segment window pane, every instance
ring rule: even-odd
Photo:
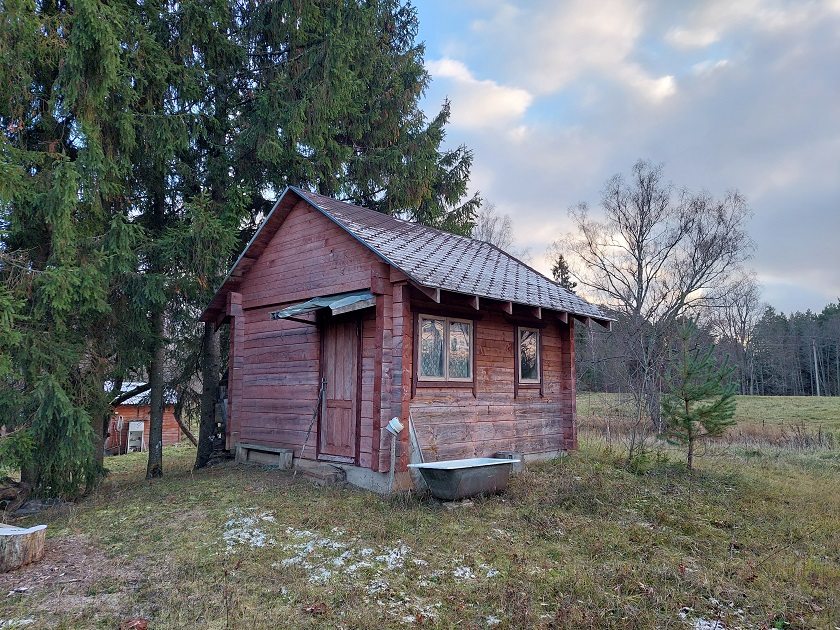
[[[520,356],[520,381],[539,381],[538,350],[538,332],[533,330],[520,329],[520,344],[519,348]]]
[[[449,378],[471,378],[471,362],[470,364],[471,353],[470,349],[471,343],[471,324],[466,322],[450,322],[449,329]]]
[[[420,360],[420,376],[444,378],[444,320],[421,319]]]

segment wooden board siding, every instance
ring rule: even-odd
[[[245,311],[242,352],[244,357],[242,382],[238,391],[238,413],[239,441],[249,443],[296,448],[299,454],[317,402],[320,383],[319,366],[320,341],[318,327],[287,320],[270,320],[271,306]],[[306,447],[308,456],[314,458],[316,453],[316,430],[314,426]]]
[[[232,355],[240,359],[233,364],[230,448],[239,442],[291,448],[299,455],[316,406],[320,384],[321,327],[287,320],[271,320],[270,312],[315,297],[371,288],[371,268],[381,265],[375,255],[328,219],[301,201],[289,213],[285,221],[243,279],[240,287],[242,315],[231,323],[239,336],[231,335]],[[371,466],[373,399],[370,393],[375,365],[374,313],[371,309],[362,313],[361,368],[362,394],[359,407],[361,417],[357,439],[359,465]],[[304,457],[314,459],[318,451],[318,427],[316,422],[306,445]]]
[[[482,304],[481,319],[475,319],[475,359],[476,387],[474,395],[471,386],[438,388],[425,385],[418,388],[409,405],[421,448],[427,461],[492,456],[496,451],[509,450],[529,454],[544,453],[577,448],[574,414],[573,338],[570,326],[552,318],[520,324],[541,326],[543,389],[519,387],[515,394],[515,321],[497,309],[485,309]],[[429,307],[415,303],[415,311]]]
[[[109,427],[109,435],[105,442],[105,448],[106,452],[121,453],[125,452],[128,436],[129,422],[144,421],[144,448],[148,446],[150,418],[150,405],[121,405],[113,409],[112,417]],[[168,405],[164,407],[163,424],[163,447],[181,442],[181,431],[175,419],[173,405]],[[117,431],[117,425],[120,415],[123,419],[123,427],[121,432]]]
[[[314,297],[370,288],[371,264],[379,259],[372,253],[342,229],[302,201],[296,205],[259,259],[254,264],[240,286],[245,310],[266,306],[281,306],[307,300]]]

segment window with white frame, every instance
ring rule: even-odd
[[[520,383],[525,384],[540,383],[540,348],[539,329],[519,327],[517,331],[518,378]]]
[[[459,319],[426,315],[419,315],[419,347],[418,352],[419,364],[418,379],[426,381],[472,381],[473,375],[472,321]]]

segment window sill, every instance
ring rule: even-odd
[[[474,381],[442,381],[420,380],[418,379],[416,383],[417,388],[453,388],[472,389],[474,386]]]

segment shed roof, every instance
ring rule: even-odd
[[[146,406],[150,404],[150,398],[151,394],[148,389],[127,399],[120,403],[120,406]],[[123,381],[121,388],[121,393],[126,393],[148,384],[144,382]],[[164,404],[169,405],[173,405],[177,403],[177,397],[176,393],[170,390],[164,390]],[[112,381],[105,381],[105,389],[110,392],[114,385]]]
[[[606,324],[611,320],[595,306],[563,288],[501,249],[489,243],[445,232],[290,186],[284,192],[228,275],[225,281],[201,317],[202,321],[213,321],[224,307],[227,293],[236,289],[242,278],[270,241],[298,199],[303,199],[388,263],[397,268],[418,286],[569,313]]]

